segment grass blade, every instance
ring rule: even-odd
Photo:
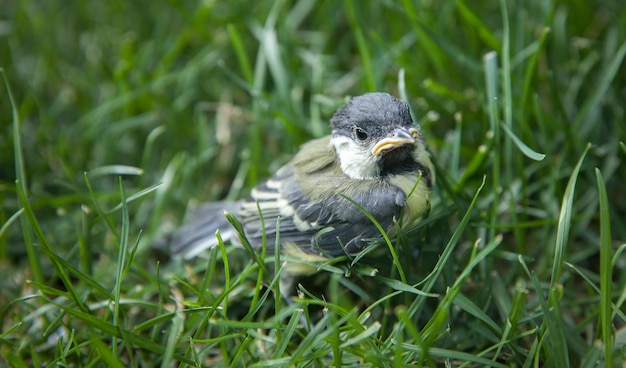
[[[143,169],[127,165],[106,165],[108,166],[103,166],[93,169],[88,172],[88,175],[92,178],[109,175],[114,175],[118,176],[125,175],[132,175],[137,176],[143,174]]]
[[[13,126],[14,161],[17,184],[26,197],[28,194],[28,189],[24,159],[21,135],[22,134],[21,123],[17,107],[13,98],[12,91],[3,68],[0,67],[0,72],[4,80],[5,86],[11,107]],[[27,218],[21,217],[20,220],[21,225],[30,267],[33,275],[33,279],[38,282],[43,283],[44,280],[43,273],[39,259],[39,255],[34,245],[32,232],[27,225],[28,223]],[[6,253],[4,250],[2,253]]]
[[[230,275],[231,277],[230,267],[225,245],[220,232],[218,228],[215,235],[217,239],[223,265],[224,269],[224,287],[227,291],[232,288],[231,280]],[[228,311],[229,299],[229,295],[230,294],[226,293],[222,305],[223,309],[223,313],[226,315]]]
[[[505,132],[512,140],[524,155],[533,160],[537,161],[541,161],[545,158],[546,154],[539,153],[533,150],[517,137],[513,131],[505,124],[501,124],[501,126]]]
[[[543,313],[543,323],[546,327],[545,335],[542,338],[542,343],[549,342],[549,345],[545,346],[544,351],[549,352],[549,356],[558,368],[567,368],[570,366],[569,361],[569,355],[567,349],[567,344],[563,327],[559,296],[562,291],[558,286],[549,289],[549,300],[544,296],[539,279],[536,274],[532,273],[531,276],[535,291],[540,302]]]
[[[541,32],[536,49],[529,61],[525,72],[523,88],[522,97],[520,106],[524,109],[526,105],[532,89],[531,89],[533,78],[535,74],[536,69],[539,58],[540,52],[542,50],[548,35],[550,34],[550,28],[544,27]]]
[[[376,278],[382,282],[386,285],[395,290],[413,294],[418,295],[429,297],[437,297],[437,294],[429,293],[424,292],[412,286],[395,279],[387,278],[380,275],[376,275]]]
[[[500,51],[502,47],[498,40],[487,27],[482,20],[482,17],[477,16],[465,3],[463,0],[456,0],[455,4],[461,16],[468,24],[468,26],[474,27],[477,31],[482,40],[486,43],[489,48]]]
[[[303,309],[296,309],[293,314],[292,314],[286,327],[282,332],[280,339],[277,344],[275,348],[274,353],[272,358],[277,359],[283,356],[287,348],[288,344],[291,340],[296,330],[296,328],[299,324],[303,313]]]
[[[605,364],[607,367],[612,365],[613,345],[612,304],[612,276],[613,278],[610,214],[608,198],[605,184],[600,170],[597,167],[595,171],[596,175],[599,196],[600,218],[600,298],[600,309],[598,325],[601,327]]]
[[[179,311],[174,313],[171,326],[167,331],[168,336],[167,340],[163,354],[163,359],[161,362],[161,368],[169,367],[173,366],[175,362],[174,355],[179,336],[183,330],[183,325],[184,319],[182,313]]]
[[[119,187],[122,206],[122,213],[120,237],[116,267],[116,273],[114,290],[112,292],[114,300],[113,311],[113,325],[120,328],[120,296],[122,292],[121,288],[124,277],[124,272],[126,265],[126,256],[128,253],[128,246],[130,229],[128,207],[127,209],[125,192],[121,176],[119,179]],[[114,355],[117,355],[117,347],[116,338],[113,338],[112,348]]]
[[[489,122],[490,130],[493,134],[493,151],[498,153],[492,155],[492,173],[491,181],[492,188],[499,188],[501,177],[501,155],[499,151],[501,145],[500,136],[498,109],[498,81],[497,83],[498,70],[497,53],[492,51],[483,56],[483,60],[485,72],[485,82],[487,98],[487,113],[489,117]],[[497,217],[498,216],[491,216],[491,230],[489,236],[491,237],[495,236],[495,228]],[[494,214],[498,213],[498,201],[493,201],[491,212]]]
[[[40,246],[51,252],[52,252],[51,248],[36,217],[35,216],[31,206],[24,193],[21,186],[17,183],[16,184],[17,192],[25,212],[25,217],[28,221],[35,235],[40,243]],[[72,299],[81,311],[87,311],[88,309],[70,279],[62,265],[53,258],[51,261],[59,278],[70,294]],[[38,284],[45,285],[44,281]]]
[[[247,53],[243,45],[243,43],[235,25],[231,23],[227,27],[228,33],[231,40],[234,48],[245,80],[252,86],[254,79],[251,66],[249,60]]]
[[[462,294],[458,294],[454,300],[454,304],[465,311],[484,323],[492,330],[496,333],[502,334],[502,328],[488,315],[478,306],[472,301],[468,298]]]
[[[558,221],[555,247],[550,285],[550,289],[553,290],[560,281],[563,264],[565,261],[565,251],[567,244],[570,229],[573,207],[575,187],[580,169],[590,146],[588,145],[579,160],[571,174],[563,197]]]
[[[126,366],[120,361],[116,355],[109,350],[107,344],[104,343],[97,335],[92,333],[90,336],[90,342],[98,353],[102,362],[108,367],[121,368]]]

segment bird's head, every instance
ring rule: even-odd
[[[428,155],[421,133],[411,118],[409,107],[406,103],[386,93],[369,93],[354,98],[347,104],[336,112],[331,120],[332,134],[332,141],[341,169],[345,174],[354,179],[371,179],[379,177],[388,171],[401,170],[403,165],[410,165],[420,159],[421,155]]]

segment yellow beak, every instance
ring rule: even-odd
[[[371,151],[373,155],[383,155],[393,150],[401,147],[407,145],[415,143],[415,137],[417,137],[418,133],[417,129],[411,128],[408,130],[401,128],[397,128],[387,137],[377,142],[374,146]]]

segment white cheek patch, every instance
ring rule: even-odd
[[[360,146],[352,140],[344,136],[336,135],[338,136],[333,136],[332,141],[339,160],[342,171],[352,179],[372,179],[380,175],[380,168],[378,162],[379,159],[375,156],[373,156],[368,148]]]

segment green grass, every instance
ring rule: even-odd
[[[3,70],[0,107],[0,365],[16,366],[341,366],[480,366],[515,367],[621,366],[626,359],[626,190],[626,91],[626,7],[622,1],[411,1],[363,2],[251,1],[154,2],[150,1],[64,2],[7,1],[0,6],[0,66]],[[317,275],[300,280],[299,295],[290,305],[279,297],[283,267],[280,258],[224,244],[186,264],[170,259],[152,244],[184,221],[185,213],[204,201],[240,197],[286,162],[304,141],[327,134],[329,117],[349,96],[377,90],[405,97],[431,145],[439,172],[430,217],[362,258],[329,260]],[[302,326],[301,318],[314,323],[310,331]]]

